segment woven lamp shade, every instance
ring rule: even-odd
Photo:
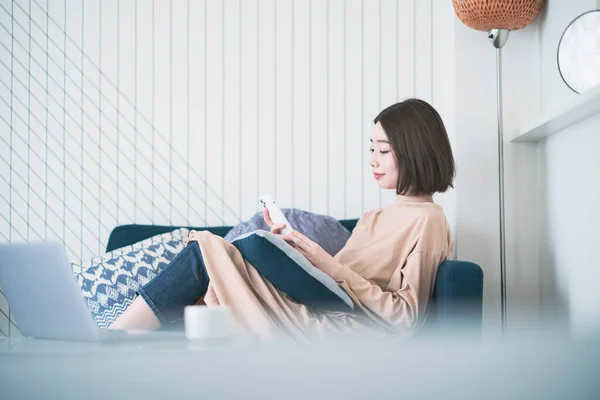
[[[543,0],[452,0],[455,12],[460,20],[466,25],[474,29],[482,31],[488,31],[492,29],[500,29],[517,30],[525,27],[532,22],[540,11],[543,5]]]

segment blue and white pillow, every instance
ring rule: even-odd
[[[136,296],[136,291],[142,286],[151,280],[168,265],[171,260],[185,247],[190,231],[184,227],[171,232],[160,234],[132,245],[121,248],[92,259],[88,262],[83,264],[72,264],[73,271],[95,321],[100,328],[107,328],[127,309]]]

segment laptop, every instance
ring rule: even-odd
[[[184,332],[175,331],[135,331],[101,330],[94,321],[79,287],[66,256],[63,245],[57,242],[32,242],[28,243],[18,243],[0,244],[0,284],[21,332],[24,336],[37,338],[88,341],[136,340],[164,338],[185,338]]]

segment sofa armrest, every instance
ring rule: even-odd
[[[457,329],[477,334],[481,333],[482,317],[483,272],[480,266],[472,262],[460,261],[445,261],[438,269],[432,300],[428,314],[427,325],[442,330]]]

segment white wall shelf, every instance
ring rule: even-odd
[[[510,140],[514,142],[536,142],[542,139],[590,117],[596,114],[600,113],[600,85],[597,85],[574,98],[574,99],[559,109],[549,113],[544,114],[540,117],[532,121],[517,132]]]

